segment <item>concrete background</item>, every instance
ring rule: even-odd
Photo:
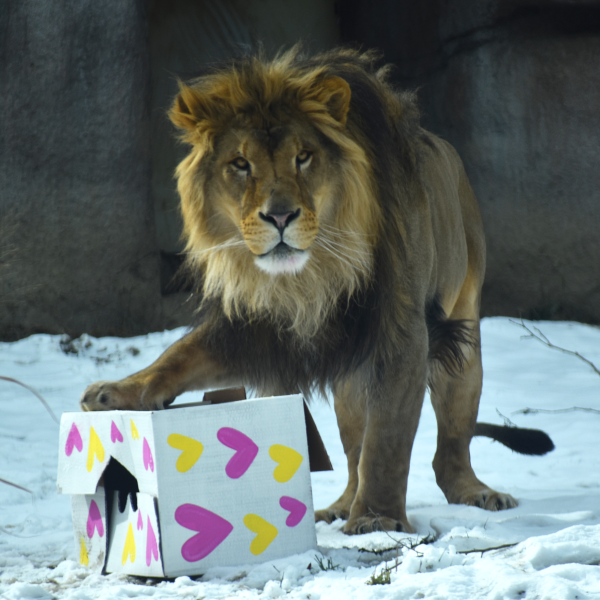
[[[395,76],[401,85],[419,89],[424,126],[451,142],[458,149],[481,207],[488,246],[488,260],[482,307],[483,316],[504,315],[537,319],[569,319],[599,324],[600,316],[600,3],[591,1],[457,0],[423,0],[415,3],[383,0],[372,7],[359,0],[343,2],[342,29],[348,39],[359,39],[367,46],[379,46],[396,66]]]
[[[176,90],[175,76],[192,75],[203,63],[228,56],[239,45],[253,46],[261,39],[271,50],[304,38],[317,50],[345,42],[380,48],[396,68],[394,78],[403,86],[419,89],[425,127],[448,139],[459,150],[481,206],[488,243],[488,272],[484,291],[483,314],[600,322],[600,3],[582,1],[458,0],[305,1],[302,5],[274,0],[174,1],[152,0],[67,0],[61,3],[42,3],[31,0],[1,0],[0,9],[0,340],[12,340],[37,332],[103,335],[133,335],[186,323],[190,320],[189,294],[171,282],[180,258],[178,202],[172,172],[186,149],[176,143],[165,113]]]
[[[158,280],[157,244],[150,195],[149,77],[148,40],[144,5],[140,2],[124,2],[68,0],[64,2],[37,2],[33,0],[0,2],[0,254],[4,259],[0,276],[0,339],[11,340],[36,332],[112,334],[137,332],[160,326],[162,309]]]

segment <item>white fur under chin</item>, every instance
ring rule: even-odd
[[[288,274],[297,274],[304,268],[309,258],[309,251],[304,251],[300,253],[296,253],[290,256],[274,256],[270,255],[255,257],[255,264],[263,271],[271,275]]]

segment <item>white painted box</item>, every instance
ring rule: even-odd
[[[81,562],[98,571],[157,577],[202,574],[208,567],[262,562],[316,548],[316,540],[310,478],[310,463],[314,470],[331,469],[329,460],[301,395],[183,406],[161,411],[121,411],[64,413],[61,422],[59,449],[58,493],[71,494],[75,535]],[[307,441],[307,427],[312,439],[310,459]]]

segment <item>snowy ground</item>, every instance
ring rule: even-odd
[[[431,462],[435,448],[436,426],[430,403],[426,400],[413,454],[408,494],[408,516],[418,533],[412,536],[380,533],[347,538],[340,531],[342,522],[317,526],[318,549],[262,565],[210,569],[202,578],[160,581],[112,575],[99,577],[80,565],[72,535],[69,497],[56,495],[58,427],[34,396],[18,386],[0,380],[0,477],[30,489],[33,494],[0,484],[0,597],[12,600],[25,598],[116,599],[139,597],[201,599],[223,598],[358,599],[543,599],[560,600],[600,598],[600,454],[597,447],[600,412],[517,413],[526,407],[556,410],[575,406],[600,409],[600,377],[585,362],[547,347],[533,339],[522,339],[524,330],[503,318],[483,320],[484,387],[479,419],[502,424],[498,411],[520,426],[544,429],[552,436],[557,450],[544,457],[522,457],[489,440],[475,439],[470,447],[476,474],[491,487],[512,493],[520,502],[517,509],[495,513],[464,506],[448,505],[435,483]],[[77,409],[78,398],[85,386],[95,380],[120,378],[148,364],[182,334],[182,330],[129,339],[89,338],[90,344],[79,344],[79,355],[61,351],[59,336],[38,335],[15,343],[0,343],[0,375],[15,377],[36,388],[46,398],[56,414]],[[311,408],[336,470],[312,475],[314,506],[321,509],[337,498],[345,485],[346,469],[333,411],[323,402]],[[579,352],[600,367],[600,329],[577,323],[535,323],[553,343]],[[391,576],[390,584],[368,585],[367,581],[387,568]],[[180,401],[197,400],[186,394]],[[416,544],[428,535],[429,543]]]

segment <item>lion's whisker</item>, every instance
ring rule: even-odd
[[[333,248],[327,244],[326,240],[320,239],[316,239],[314,243],[320,246],[325,250],[329,252],[339,260],[347,265],[353,269],[360,271],[362,270],[362,265],[353,263],[347,258],[343,256]]]
[[[350,244],[360,251],[364,251],[370,248],[371,244],[358,240],[350,238],[343,238],[329,232],[323,232],[322,238],[341,246],[346,250]]]
[[[364,263],[366,258],[365,253],[359,249],[350,247],[345,244],[340,244],[339,242],[323,237],[318,237],[317,239],[322,242],[328,245],[333,249],[335,249],[343,255],[347,255],[349,259],[350,258],[356,258],[359,262]]]
[[[224,250],[224,249],[229,248],[244,246],[245,244],[244,240],[230,240],[202,250],[197,250],[185,252],[185,254],[196,255],[200,255],[208,252]]]
[[[358,249],[350,247],[345,244],[340,243],[330,239],[320,238],[335,247],[340,249],[345,252],[353,255],[359,258],[363,257],[365,252]],[[363,244],[366,248],[369,245]]]
[[[335,227],[330,224],[327,224],[323,222],[319,222],[319,227],[328,231],[332,233],[335,233],[341,236],[354,237],[367,237],[371,238],[375,236],[372,234],[366,234],[366,233],[343,230]]]
[[[326,239],[331,242],[340,245],[346,250],[350,244],[356,249],[360,251],[367,251],[371,246],[371,244],[359,239],[354,238],[350,236],[344,237],[333,232],[330,232],[325,230],[321,230],[320,233],[322,239]]]

